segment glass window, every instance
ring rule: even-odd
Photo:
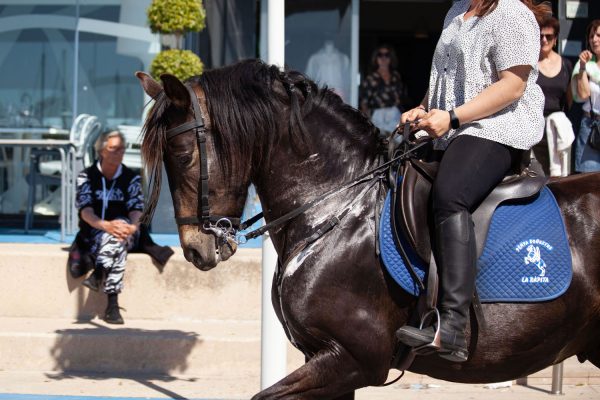
[[[285,57],[287,65],[304,73],[321,85],[326,85],[336,91],[346,102],[350,102],[351,88],[351,0],[325,0],[318,3],[306,0],[286,1],[285,35],[286,39]]]
[[[1,0],[0,5],[0,138],[42,138],[59,133],[66,137],[76,115],[85,113],[97,116],[102,124],[102,129],[113,128],[124,125],[134,128],[142,123],[144,105],[147,101],[134,73],[138,70],[148,71],[150,63],[160,48],[158,35],[152,34],[147,26],[145,11],[151,0]],[[29,149],[0,147],[0,214],[16,214],[24,212],[29,186],[26,181],[29,164]],[[53,204],[52,210],[60,210],[60,204]],[[139,154],[134,155],[139,161]]]
[[[139,70],[148,72],[150,63],[160,48],[157,36],[151,34],[147,27],[145,11],[151,0],[120,0],[104,6],[107,2],[98,1],[94,4],[89,2],[82,2],[80,9],[78,88],[76,112],[97,115],[105,127],[117,127],[121,125],[141,125],[144,103],[144,93],[134,73]]]
[[[43,6],[25,0],[16,5],[8,5],[0,6],[0,127],[69,127],[72,108],[72,82],[75,17],[75,2],[62,1],[60,5],[51,5],[45,1]]]

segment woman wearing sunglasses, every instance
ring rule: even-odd
[[[538,62],[539,74],[537,82],[545,95],[544,114],[548,131],[548,117],[553,114],[552,118],[557,126],[561,129],[569,129],[572,138],[572,130],[570,122],[564,113],[570,106],[571,100],[569,85],[573,68],[572,63],[567,59],[560,56],[554,49],[557,43],[560,30],[559,20],[549,15],[540,22],[540,57]],[[544,135],[541,141],[533,147],[535,156],[542,166],[547,176],[558,176],[565,175],[558,165],[550,162],[550,151],[548,145],[547,135]],[[562,112],[561,116],[555,114]],[[562,123],[568,125],[563,127]],[[562,133],[557,130],[557,134]],[[554,144],[552,148],[554,154]],[[553,161],[557,158],[553,156]]]
[[[469,320],[469,309],[474,292],[477,269],[476,245],[471,213],[521,159],[524,152],[541,140],[544,126],[543,110],[544,96],[536,82],[540,47],[538,18],[551,13],[548,5],[535,5],[532,0],[462,0],[454,3],[446,16],[442,33],[434,53],[428,91],[419,106],[403,114],[401,123],[412,122],[415,129],[422,129],[435,139],[434,147],[442,152],[438,173],[433,184],[432,195],[435,232],[435,258],[439,268],[440,288],[438,307],[441,315],[441,346],[438,355],[453,362],[463,362],[468,359],[469,353],[465,331]],[[406,325],[397,331],[398,340],[413,348],[431,343],[436,330],[432,325],[422,329]]]
[[[361,84],[360,97],[360,108],[363,113],[371,118],[372,122],[381,130],[383,134],[388,134],[394,130],[400,118],[403,107],[408,102],[408,98],[406,88],[398,71],[396,70],[398,61],[395,52],[391,46],[385,45],[381,45],[373,51],[371,57],[370,68],[371,72],[367,75]]]
[[[583,103],[583,115],[578,134],[576,138],[575,151],[575,170],[578,172],[593,172],[600,171],[600,151],[596,150],[589,146],[588,141],[592,128],[592,124],[600,124],[600,67],[598,63],[600,55],[600,18],[592,21],[588,27],[587,32],[588,49],[581,52],[579,59],[574,68],[572,78],[572,85],[573,97],[576,102]]]

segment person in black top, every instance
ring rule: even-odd
[[[561,111],[565,112],[569,108],[572,101],[568,88],[573,67],[570,61],[560,56],[554,49],[557,43],[560,30],[559,20],[549,15],[540,22],[540,55],[538,63],[539,72],[537,83],[541,88],[545,97],[544,118],[555,112]],[[546,135],[544,135],[539,143],[532,148],[536,158],[542,166],[546,174],[550,174],[549,150]]]
[[[82,283],[93,290],[97,290],[104,274],[105,275],[104,290],[108,297],[108,303],[104,318],[107,323],[122,324],[123,320],[119,310],[118,295],[123,287],[123,278],[127,254],[134,246],[139,237],[140,227],[139,220],[142,214],[144,202],[140,175],[122,164],[126,144],[124,136],[119,131],[111,131],[101,135],[96,143],[96,150],[99,157],[98,161],[80,173],[77,178],[76,206],[79,211],[79,220],[80,236],[95,261],[95,272]]]
[[[391,46],[385,45],[381,45],[374,50],[371,57],[370,68],[370,72],[365,78],[361,84],[360,89],[360,108],[384,134],[388,134],[394,130],[400,119],[401,113],[409,101],[406,87],[398,71],[396,70],[398,61],[395,51]]]

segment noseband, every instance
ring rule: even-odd
[[[194,119],[176,127],[166,131],[167,142],[180,134],[191,132],[195,132],[197,146],[200,154],[201,170],[199,185],[201,192],[198,204],[198,210],[197,215],[182,217],[175,217],[177,225],[197,225],[202,226],[205,230],[210,231],[219,238],[234,235],[240,224],[240,218],[235,218],[216,215],[211,215],[209,202],[208,163],[206,144],[206,127],[200,109],[195,91],[190,86],[186,85],[190,98]]]

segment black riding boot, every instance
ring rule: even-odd
[[[461,211],[450,216],[436,226],[436,239],[437,255],[436,259],[439,263],[440,289],[440,297],[438,305],[441,316],[441,343],[440,356],[454,362],[465,362],[468,357],[468,351],[465,330],[468,322],[469,310],[475,287],[476,271],[476,248],[473,224],[471,216],[467,211]],[[433,326],[422,329],[405,325],[396,332],[397,338],[403,343],[412,347],[417,347],[427,345],[433,341],[435,332]]]

